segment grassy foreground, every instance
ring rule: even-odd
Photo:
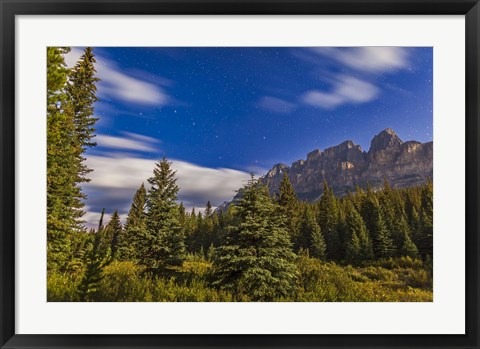
[[[304,255],[297,259],[298,276],[295,296],[288,299],[275,299],[275,301],[316,302],[428,302],[433,301],[432,284],[432,269],[427,263],[409,257],[393,258],[378,261],[362,267],[321,262],[320,260]],[[142,268],[131,262],[120,262],[116,261],[105,267],[102,276],[91,292],[90,299],[101,302],[216,302],[249,301],[248,296],[220,291],[209,286],[209,278],[212,271],[212,262],[193,256],[185,262],[170,279],[159,278],[143,273]],[[48,274],[48,301],[60,302],[79,301],[79,288],[83,272],[80,268],[78,272],[65,274],[54,273]]]

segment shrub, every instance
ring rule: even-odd
[[[203,280],[212,267],[212,263],[201,259],[193,261],[185,261],[181,267],[177,268],[178,273],[177,273],[179,281],[190,283],[196,281]]]
[[[103,273],[103,277],[100,283],[98,293],[95,297],[94,301],[125,302],[130,302],[145,301],[147,298],[149,286],[148,278],[140,278],[143,269],[132,262],[114,262],[104,268]]]
[[[307,256],[301,256],[296,263],[300,274],[298,283],[299,289],[298,296],[294,299],[287,299],[291,301],[308,301],[325,302],[350,301],[356,297],[356,287],[354,282],[345,269],[333,263],[322,263],[317,259],[311,258]]]
[[[232,295],[224,291],[218,291],[207,287],[204,281],[193,281],[188,287],[186,284],[180,285],[176,283],[174,279],[165,279],[159,278],[154,280],[153,281],[151,291],[152,301],[161,302],[229,302],[233,301]],[[243,300],[247,301],[247,297]]]
[[[414,288],[418,288],[427,289],[431,290],[433,286],[432,283],[432,279],[429,274],[427,270],[422,269],[418,270],[408,269],[403,277],[404,282],[409,286]]]
[[[79,294],[77,290],[80,280],[74,278],[72,274],[49,273],[47,277],[47,301],[52,302],[74,302],[79,301]]]
[[[384,259],[379,261],[374,265],[380,266],[387,269],[409,268],[416,269],[420,269],[424,268],[424,264],[423,264],[422,260],[409,257],[410,256],[401,256],[403,257]]]
[[[374,267],[372,266],[370,267],[362,268],[360,272],[369,279],[371,280],[378,281],[392,281],[396,279],[397,277],[395,273],[390,270],[378,267]]]

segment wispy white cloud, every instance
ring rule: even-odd
[[[377,73],[394,71],[397,70],[407,68],[409,63],[409,50],[402,47],[369,47],[347,48],[330,48],[319,47],[315,48],[311,48],[312,51],[323,56],[326,56],[335,60],[349,67],[360,71]]]
[[[141,135],[128,132],[123,132],[124,136],[123,137],[106,135],[102,134],[98,134],[95,138],[98,146],[113,149],[118,149],[140,151],[154,152],[158,152],[159,148],[155,145],[160,142],[153,138]]]
[[[96,155],[87,157],[86,165],[94,170],[89,176],[92,180],[82,186],[88,196],[89,212],[87,216],[90,226],[96,224],[90,220],[98,217],[102,207],[106,208],[108,213],[118,208],[120,214],[125,215],[130,207],[132,197],[142,182],[147,186],[147,179],[152,176],[152,172],[155,164],[154,160],[132,157],[125,157],[119,158],[102,155]],[[179,160],[172,160],[172,167],[176,172],[177,183],[180,187],[179,198],[187,208],[193,207],[202,209],[208,200],[215,206],[232,199],[236,191],[243,186],[250,177],[250,173],[226,168],[213,168],[205,167]]]
[[[147,105],[155,105],[159,106],[166,105],[169,101],[169,97],[162,87],[133,75],[129,75],[121,71],[117,63],[106,59],[96,54],[96,62],[95,67],[97,71],[97,75],[101,80],[98,85],[98,96],[105,98],[113,98],[128,102]],[[74,47],[65,57],[65,61],[68,67],[73,67],[83,53],[82,49]]]
[[[334,84],[332,92],[327,92],[316,90],[307,91],[302,97],[303,102],[310,105],[327,109],[332,109],[344,104],[354,104],[365,103],[375,99],[378,95],[380,91],[376,86],[371,83],[349,76],[340,76]]]
[[[150,143],[158,143],[161,141],[155,138],[139,134],[125,131],[123,131],[122,134],[123,134],[127,137],[129,137],[135,139],[139,141]]]
[[[264,96],[259,100],[258,105],[260,107],[266,110],[276,113],[283,114],[287,114],[291,112],[296,108],[295,104],[276,97],[268,96]]]

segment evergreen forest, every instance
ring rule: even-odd
[[[86,229],[83,217],[86,197],[81,188],[92,170],[85,165],[85,152],[96,145],[94,107],[96,100],[96,84],[95,57],[92,48],[86,48],[74,68],[68,69],[63,58],[70,48],[48,47],[47,53],[47,299],[52,302],[249,302],[266,301],[321,302],[424,302],[433,300],[433,184],[430,180],[421,186],[399,189],[392,188],[386,180],[382,189],[359,188],[343,197],[337,197],[327,182],[323,182],[323,194],[317,202],[309,203],[298,199],[288,177],[284,175],[279,191],[272,195],[264,184],[253,176],[239,191],[233,202],[223,209],[214,210],[207,197],[205,212],[187,211],[178,199],[179,187],[171,162],[166,157],[156,162],[150,177],[139,183],[124,225],[117,211],[107,217],[104,211],[96,229]]]

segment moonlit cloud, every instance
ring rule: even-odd
[[[303,102],[310,105],[327,109],[332,109],[344,104],[354,104],[365,103],[374,100],[378,95],[380,91],[376,86],[368,82],[349,76],[340,76],[334,84],[333,90],[330,92],[325,92],[317,90],[310,90],[305,93],[302,98]]]
[[[154,105],[161,106],[168,103],[169,97],[165,91],[159,86],[123,72],[121,70],[116,63],[95,55],[96,62],[95,67],[97,71],[97,75],[101,80],[98,84],[98,95],[102,98],[114,98],[126,102],[147,105]],[[82,49],[73,47],[65,57],[65,61],[68,67],[73,67],[83,53]]]
[[[287,114],[293,111],[296,107],[296,105],[294,104],[279,98],[270,96],[263,96],[258,103],[258,106],[266,110],[276,113],[283,114]]]
[[[113,149],[118,149],[139,151],[154,152],[158,152],[158,147],[155,147],[155,143],[159,142],[153,138],[135,134],[134,133],[124,132],[125,137],[112,136],[100,134],[95,137],[95,141],[97,142],[97,146],[102,147]]]
[[[351,68],[361,71],[378,73],[383,72],[388,72],[406,68],[408,65],[409,54],[407,49],[400,47],[369,47],[347,48],[327,48],[320,47],[316,48],[311,48],[312,51],[318,54],[329,57]]]
[[[147,143],[131,139],[127,139],[123,137],[118,137],[103,135],[98,135],[95,139],[99,147],[134,150],[143,151],[154,151],[155,149],[154,147]]]
[[[155,160],[131,157],[124,157],[120,158],[94,155],[87,158],[86,165],[94,170],[89,176],[92,180],[82,186],[88,196],[89,212],[87,216],[90,226],[94,225],[88,217],[97,217],[102,208],[106,208],[108,212],[113,212],[116,208],[122,216],[128,212],[134,193],[143,182],[147,186],[147,180],[152,174],[155,164]],[[209,168],[178,160],[172,160],[172,167],[176,172],[177,183],[180,188],[178,200],[183,202],[186,208],[192,207],[201,208],[205,206],[206,201],[210,200],[213,206],[217,206],[225,201],[231,200],[239,188],[243,186],[250,177],[250,173],[226,168]]]
[[[362,80],[355,77],[337,73],[328,72],[329,76],[328,81],[332,86],[331,90],[312,89],[299,96],[299,100],[308,105],[329,109],[333,109],[342,105],[366,103],[375,99],[380,92],[376,76],[371,73],[380,74],[391,73],[408,67],[411,50],[401,47],[358,47],[354,48],[324,47],[312,47],[307,49],[292,50],[293,55],[313,66],[313,73],[318,75],[318,71],[324,71],[333,63],[347,71],[351,70],[354,75],[362,74]],[[276,97],[263,97],[259,104],[263,108],[274,112],[287,114],[294,109],[295,105]]]

